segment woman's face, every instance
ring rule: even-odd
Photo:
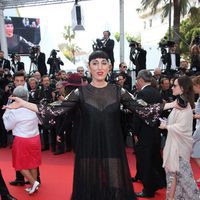
[[[91,60],[89,64],[89,69],[92,76],[92,79],[95,81],[105,81],[105,79],[109,71],[109,63],[106,59],[102,58],[97,58],[92,60]]]
[[[5,29],[6,37],[12,37],[13,35],[14,28],[13,24],[5,24]]]
[[[182,94],[183,92],[182,88],[179,86],[178,81],[177,79],[176,79],[173,84],[172,87],[173,95],[176,96]]]

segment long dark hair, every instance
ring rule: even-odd
[[[189,76],[183,75],[185,76],[182,76],[178,78],[177,79],[179,85],[183,90],[183,94],[182,94],[185,98],[190,104],[193,109],[195,107],[194,100],[194,95],[193,84],[191,78],[187,77]]]

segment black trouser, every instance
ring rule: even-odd
[[[160,144],[154,144],[150,145],[136,145],[136,150],[137,168],[138,168],[140,177],[144,187],[144,192],[148,195],[154,195],[155,191],[158,186],[162,186],[166,184],[166,178],[164,169],[162,167],[162,159],[160,153]]]
[[[24,182],[25,180],[24,181],[24,176],[22,175],[20,171],[16,171],[16,181]],[[37,171],[37,179],[40,183],[40,171],[38,166]]]
[[[6,147],[7,145],[7,132],[4,125],[3,120],[1,117],[0,122],[0,147]]]
[[[9,195],[9,192],[4,180],[0,169],[0,193],[1,197],[6,196],[8,193]]]

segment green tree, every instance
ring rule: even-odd
[[[168,17],[172,4],[174,9],[173,24],[173,40],[177,43],[179,44],[180,38],[179,39],[180,27],[180,19],[182,14],[183,16],[187,13],[187,9],[189,5],[190,6],[189,0],[171,0],[172,3],[170,5],[170,0],[166,0],[165,2],[166,2],[165,6],[163,6],[163,17]],[[141,0],[142,8],[144,10],[148,9],[146,8],[150,8],[152,9],[152,13],[156,13],[158,6],[164,0]]]
[[[189,50],[192,44],[192,43],[196,36],[200,34],[200,18],[198,17],[200,14],[200,8],[192,8],[190,11],[190,16],[186,19],[181,22],[180,27],[180,34],[181,38],[180,45],[180,52],[185,56],[183,57],[188,57],[189,53]]]

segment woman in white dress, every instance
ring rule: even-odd
[[[193,149],[191,157],[194,158],[195,161],[199,167],[200,169],[200,97],[199,97],[196,103],[195,110],[195,114],[193,116],[194,119],[196,119],[196,125],[195,130],[193,136],[194,143],[193,144]],[[193,83],[193,87],[194,91],[196,94],[200,94],[200,75],[198,76],[197,76],[192,79]],[[197,183],[200,183],[200,178],[198,178],[197,181]]]
[[[190,158],[192,149],[193,141],[192,135],[193,119],[193,115],[192,108],[194,108],[194,97],[193,84],[191,80],[188,76],[182,76],[175,80],[172,88],[174,97],[180,95],[187,100],[188,104],[186,108],[181,110],[174,107],[168,118],[168,123],[162,121],[160,125],[160,129],[167,129],[168,133],[166,142],[163,153],[163,166],[166,171],[167,184],[166,199],[169,200],[182,200],[180,199],[189,200],[196,200],[200,199],[200,193],[196,183],[194,179],[190,163]]]

